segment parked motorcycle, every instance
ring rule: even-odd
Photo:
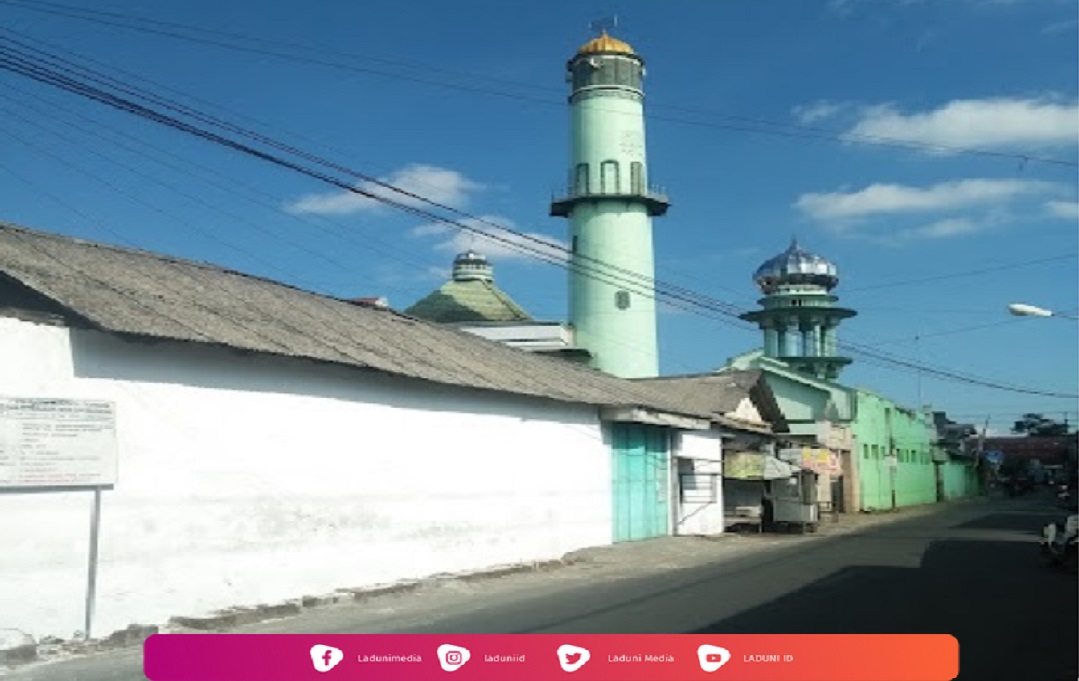
[[[1071,515],[1064,521],[1059,521],[1046,525],[1043,529],[1041,544],[1042,554],[1051,565],[1062,567],[1073,572],[1077,571],[1077,544],[1079,544],[1079,515]]]

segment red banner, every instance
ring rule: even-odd
[[[430,681],[551,681],[564,678],[576,681],[766,681],[951,681],[959,673],[959,643],[950,635],[379,635],[308,635],[158,634],[145,641],[144,673],[152,681],[351,681]]]

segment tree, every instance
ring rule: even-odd
[[[1039,413],[1028,413],[1023,415],[1021,419],[1015,422],[1012,428],[1012,433],[1023,434],[1034,437],[1066,436],[1069,432],[1069,425],[1066,421],[1062,422],[1050,419]]]

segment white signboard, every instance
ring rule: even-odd
[[[61,487],[94,487],[115,485],[117,473],[117,447],[115,431],[115,406],[110,402],[57,399],[25,398],[0,398],[0,488]]]

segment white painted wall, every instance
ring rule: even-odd
[[[174,615],[197,615],[233,605],[252,605],[438,573],[559,557],[569,550],[611,542],[610,458],[593,408],[465,390],[303,362],[174,343],[132,343],[92,331],[77,331],[0,318],[0,395],[107,399],[118,404],[119,480],[115,490],[104,492],[95,637],[135,623],[159,625]],[[91,494],[87,493],[0,494],[0,627],[67,638],[82,627]]]
[[[458,327],[462,330],[492,340],[513,345],[530,346],[553,349],[571,347],[573,342],[572,330],[566,325],[558,323],[522,323],[520,324],[487,324],[473,325],[463,324]]]
[[[732,418],[736,418],[745,421],[761,424],[766,424],[750,397],[745,397],[740,401],[736,410],[725,415]]]
[[[711,497],[706,499],[698,492],[685,491],[674,497],[679,500],[675,533],[681,535],[708,535],[719,534],[724,531],[722,484],[722,441],[717,431],[702,432],[682,432],[677,435],[676,455],[678,459],[675,467],[679,475],[690,474],[708,476],[714,491]]]

